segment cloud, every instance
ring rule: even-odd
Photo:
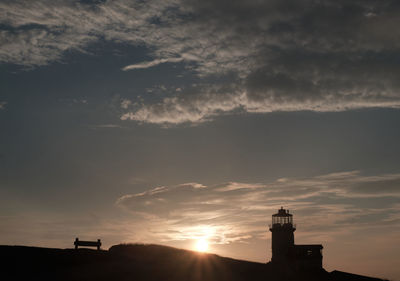
[[[62,60],[65,53],[69,51],[85,52],[89,45],[102,40],[147,47],[149,55],[153,60],[125,66],[123,70],[148,68],[163,63],[182,63],[190,73],[199,76],[201,87],[174,87],[183,89],[158,102],[150,98],[134,108],[125,108],[120,119],[159,124],[200,123],[219,115],[239,111],[265,113],[275,111],[339,111],[370,107],[400,108],[400,85],[396,74],[400,72],[398,61],[400,57],[400,31],[391,27],[400,25],[398,1],[332,1],[314,1],[304,0],[288,3],[277,0],[263,1],[182,1],[178,0],[126,1],[109,1],[93,4],[81,2],[40,0],[42,1],[8,1],[0,3],[0,61],[32,67]]]
[[[102,124],[100,125],[95,125],[90,127],[95,129],[99,128],[123,128],[122,126],[115,124]]]
[[[120,118],[122,120],[132,120],[146,123],[163,124],[200,123],[212,120],[215,116],[239,111],[251,113],[267,113],[279,111],[291,112],[296,111],[337,112],[354,109],[369,108],[400,108],[400,100],[389,96],[385,97],[374,93],[361,95],[349,93],[340,94],[336,93],[322,94],[311,99],[303,98],[299,94],[298,96],[290,94],[286,98],[287,92],[279,92],[279,89],[267,89],[261,93],[248,92],[243,88],[239,88],[229,92],[211,92],[207,90],[196,95],[185,94],[179,94],[175,96],[163,98],[160,103],[143,104],[136,110],[123,113]]]
[[[191,239],[192,235],[202,236],[200,232],[207,229],[213,233],[208,235],[210,240],[217,244],[223,244],[235,242],[243,242],[251,238],[264,237],[266,230],[265,226],[270,222],[270,215],[282,206],[294,210],[297,223],[301,224],[301,230],[311,236],[319,236],[324,235],[331,238],[336,232],[352,232],[356,229],[375,228],[398,225],[400,212],[400,174],[393,174],[374,176],[365,176],[357,171],[352,171],[299,179],[282,179],[269,183],[246,183],[232,182],[209,186],[190,183],[166,187],[158,187],[144,192],[124,195],[117,200],[116,204],[134,214],[144,218],[149,222],[158,222],[159,233],[165,241]]]
[[[277,111],[295,111],[308,110],[322,112],[333,112],[364,108],[400,108],[400,91],[396,75],[400,71],[399,66],[393,59],[400,57],[398,40],[399,32],[386,30],[387,26],[398,24],[395,14],[400,8],[394,1],[388,1],[384,4],[356,1],[326,1],[322,2],[298,1],[294,5],[283,4],[278,1],[269,1],[261,3],[253,1],[239,2],[204,1],[200,3],[190,2],[181,9],[194,15],[185,25],[171,26],[167,33],[186,35],[178,38],[165,37],[167,44],[158,46],[157,53],[174,53],[178,56],[190,58],[196,63],[193,70],[206,81],[210,77],[225,77],[224,83],[215,82],[212,86],[206,83],[197,87],[183,91],[158,102],[144,102],[141,107],[125,112],[120,119],[160,124],[199,123],[210,120],[218,115],[240,111],[258,113],[265,113]],[[227,90],[226,81],[232,86]]]
[[[132,101],[128,99],[123,99],[121,102],[121,108],[126,109],[132,104]]]
[[[129,2],[121,1],[108,1],[104,3],[87,3],[75,1],[57,1],[42,0],[38,1],[8,1],[0,3],[0,15],[2,26],[0,30],[0,61],[8,63],[18,64],[31,67],[43,65],[62,60],[64,54],[69,51],[85,52],[88,45],[103,39],[111,41],[124,42],[137,45],[153,41],[153,37],[149,35],[152,28],[149,22],[152,18],[156,18],[167,7],[171,7],[174,1],[150,1],[143,4],[133,1]]]
[[[220,93],[216,94],[212,93],[202,93],[204,94],[186,95],[181,95],[164,98],[161,103],[146,105],[142,105],[139,109],[134,112],[129,112],[125,113],[121,116],[121,120],[133,120],[143,122],[161,124],[166,124],[170,123],[175,124],[183,123],[187,122],[192,123],[198,123],[206,121],[212,116],[222,112],[228,112],[242,106],[245,96],[239,93],[235,96],[228,93]]]
[[[126,71],[136,69],[143,69],[148,68],[161,64],[171,62],[179,62],[183,60],[182,58],[167,58],[165,59],[158,59],[151,61],[147,62],[143,62],[126,66],[121,69],[124,71]]]

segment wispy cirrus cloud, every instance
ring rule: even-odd
[[[390,31],[385,28],[398,23],[395,13],[400,7],[393,1],[387,1],[383,4],[354,1],[326,1],[317,3],[310,1],[299,1],[292,5],[284,4],[278,1],[270,1],[261,3],[252,1],[231,3],[208,1],[200,3],[190,2],[182,7],[183,11],[190,11],[194,16],[183,25],[171,26],[170,32],[186,35],[179,38],[164,37],[169,43],[158,47],[158,52],[175,53],[182,57],[190,57],[195,64],[194,70],[201,77],[231,77],[221,83],[199,85],[156,102],[145,102],[139,107],[129,110],[122,115],[121,120],[132,120],[147,123],[166,124],[199,123],[211,120],[216,116],[237,111],[264,113],[279,111],[297,111],[306,110],[322,112],[331,112],[373,107],[400,108],[399,84],[395,74],[400,70],[393,59],[399,57],[398,31]],[[232,85],[228,90],[227,83]]]
[[[165,59],[158,59],[151,61],[128,65],[122,68],[123,71],[126,71],[136,69],[144,69],[148,68],[161,64],[171,62],[171,63],[178,62],[182,61],[184,59],[180,58],[167,58]]]
[[[117,199],[117,205],[144,218],[149,222],[158,221],[164,231],[158,230],[159,235],[166,241],[177,240],[193,239],[193,235],[202,236],[201,229],[210,229],[209,238],[213,243],[220,244],[244,241],[248,239],[264,237],[266,232],[266,226],[270,221],[270,215],[282,206],[295,210],[297,223],[301,225],[302,232],[311,237],[332,237],[339,232],[351,232],[357,229],[387,226],[397,227],[400,220],[400,174],[393,174],[374,176],[364,176],[357,171],[324,175],[310,178],[296,179],[282,179],[269,183],[244,183],[232,182],[210,186],[206,186],[190,183],[167,187],[158,187],[145,192],[125,195]]]
[[[104,39],[111,41],[117,41],[132,44],[138,44],[149,43],[154,40],[157,35],[150,31],[155,28],[148,23],[152,18],[159,17],[163,10],[174,5],[175,1],[153,1],[142,3],[135,1],[110,1],[99,3],[93,3],[77,1],[56,1],[42,0],[38,1],[8,1],[0,3],[0,21],[3,25],[0,31],[0,62],[13,63],[31,67],[43,65],[62,60],[65,53],[69,51],[85,52],[88,45]]]
[[[67,51],[85,52],[90,44],[103,40],[148,47],[148,54],[153,60],[124,66],[121,70],[143,69],[166,63],[183,63],[189,72],[201,79],[202,85],[170,93],[169,97],[158,101],[150,99],[133,108],[124,108],[120,119],[159,124],[199,123],[219,115],[238,111],[265,113],[275,111],[290,111],[309,110],[323,112],[375,107],[400,108],[400,86],[397,75],[400,71],[399,60],[399,31],[390,27],[400,25],[398,14],[400,9],[397,1],[325,1],[319,2],[304,0],[289,4],[278,0],[264,1],[182,1],[178,0],[126,1],[108,1],[97,3],[40,0],[42,1],[7,1],[0,4],[0,21],[2,25],[0,32],[0,61],[33,67],[61,60]],[[230,89],[225,89],[227,84],[231,85]]]
[[[185,93],[169,97],[164,98],[158,103],[143,104],[135,110],[129,110],[121,115],[120,120],[132,120],[144,123],[164,124],[171,124],[175,125],[185,123],[197,124],[209,121],[219,115],[239,111],[251,113],[267,113],[281,111],[289,112],[298,111],[333,112],[340,112],[354,109],[369,108],[400,108],[400,101],[395,98],[382,96],[377,96],[373,93],[364,96],[347,93],[341,94],[333,93],[309,99],[301,96],[284,97],[285,93],[276,93],[277,89],[266,90],[266,92],[257,94],[247,91],[246,88],[240,87],[234,88],[228,92],[218,91],[213,92],[214,86],[206,90],[203,86],[198,95],[194,95]],[[395,95],[395,92],[388,95]],[[221,89],[226,88],[224,85]]]

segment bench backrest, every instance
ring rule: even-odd
[[[99,238],[97,241],[83,241],[76,238],[75,243],[74,241],[75,249],[78,249],[78,246],[82,246],[95,247],[99,250],[101,246],[101,242]]]

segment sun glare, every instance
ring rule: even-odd
[[[208,241],[206,239],[202,238],[201,238],[197,240],[196,245],[196,250],[200,252],[206,252],[208,249]]]

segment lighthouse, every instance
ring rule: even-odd
[[[272,215],[272,223],[269,229],[272,233],[272,257],[271,262],[290,266],[297,270],[322,269],[322,252],[323,246],[320,244],[294,245],[294,234],[296,227],[293,223],[293,215],[288,212],[290,211],[282,208],[275,214]]]
[[[286,262],[289,256],[289,252],[294,246],[294,232],[296,229],[293,223],[293,218],[292,214],[289,214],[289,210],[285,210],[282,206],[278,211],[278,213],[272,215],[272,223],[270,227],[270,231],[272,232],[272,262]]]

